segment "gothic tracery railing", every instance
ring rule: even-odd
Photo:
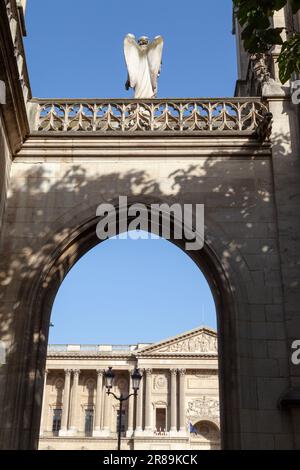
[[[258,98],[234,98],[230,99],[165,99],[139,100],[119,100],[115,99],[99,100],[32,100],[36,110],[36,117],[32,131],[49,132],[124,132],[199,132],[229,132],[254,133],[268,112],[267,105]]]

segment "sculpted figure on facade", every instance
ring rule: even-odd
[[[124,40],[124,52],[128,73],[128,78],[125,87],[127,91],[130,87],[134,89],[134,98],[155,98],[157,94],[157,79],[160,73],[163,45],[163,38],[157,35],[151,43],[146,36],[142,36],[137,43],[133,34],[127,34]]]

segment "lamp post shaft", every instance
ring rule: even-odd
[[[121,449],[121,440],[122,422],[122,407],[123,403],[122,396],[120,398],[119,416],[118,429],[118,451],[122,450]]]
[[[115,376],[112,370],[112,367],[109,367],[105,374],[106,385],[107,391],[107,395],[112,394],[116,400],[120,401],[119,410],[118,435],[118,451],[121,450],[121,443],[122,421],[122,415],[123,401],[127,400],[132,396],[137,397],[137,392],[139,388],[139,384],[142,377],[140,373],[138,368],[135,368],[131,376],[132,378],[132,387],[134,392],[124,396],[122,392],[119,397],[112,391],[114,376]]]

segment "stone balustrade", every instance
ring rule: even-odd
[[[115,352],[127,352],[134,351],[139,349],[139,345],[121,345],[99,344],[52,344],[48,346],[48,355],[59,353],[79,353],[92,352],[96,353]]]
[[[177,99],[123,100],[117,99],[95,100],[44,100],[38,99],[32,100],[32,105],[35,109],[32,125],[32,131],[41,132],[63,132],[68,133],[72,132],[129,133],[137,132],[144,133],[150,132],[171,133],[200,133],[244,134],[250,135],[255,133],[268,114],[268,105],[258,98],[232,98],[228,99]]]

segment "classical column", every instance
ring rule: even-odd
[[[67,434],[68,428],[69,407],[70,397],[70,386],[71,374],[71,370],[67,369],[65,369],[65,379],[63,397],[63,407],[62,411],[61,428],[58,434],[63,436]]]
[[[41,413],[40,432],[40,437],[44,436],[43,435],[45,423],[46,420],[46,422],[48,421],[44,418],[48,418],[47,417],[46,400],[47,382],[48,371],[46,368],[44,375],[44,384],[43,391],[42,408]]]
[[[73,369],[73,377],[72,394],[71,398],[70,415],[70,428],[71,434],[76,434],[77,430],[77,420],[78,416],[77,412],[78,396],[78,390],[79,378],[80,370],[75,369],[74,371]]]
[[[105,435],[109,435],[110,433],[110,424],[112,407],[111,404],[111,395],[108,395],[106,392],[105,396],[104,405],[104,419],[103,434]]]
[[[105,383],[103,382],[102,394],[102,398],[101,403],[102,401],[101,412],[100,424],[100,428],[103,432],[104,427],[104,423],[105,409],[106,391]]]
[[[94,423],[94,427],[93,436],[96,436],[100,434],[101,430],[101,411],[102,407],[103,387],[103,380],[104,370],[100,369],[99,369],[95,372],[97,372],[97,380],[96,399],[95,414]]]
[[[126,435],[126,437],[132,437],[134,429],[133,430],[134,412],[134,408],[135,398],[134,396],[130,396],[128,400],[128,425]],[[132,387],[132,383],[131,376],[132,371],[129,371],[129,394],[134,393],[134,391]]]
[[[177,369],[171,369],[170,372],[171,380],[170,391],[171,411],[171,421],[170,432],[172,433],[176,433],[177,431]]]
[[[184,369],[179,369],[179,431],[182,433],[186,434],[185,415],[186,412],[185,407],[185,378],[186,370]]]
[[[137,398],[136,415],[136,424],[135,435],[137,435],[143,431],[143,399],[144,379],[145,375],[141,369],[140,372],[142,374],[142,378],[140,382],[140,386],[138,392]]]
[[[146,369],[146,375],[145,396],[145,431],[148,432],[152,432],[152,407],[151,398],[152,378],[152,370],[150,369]]]

